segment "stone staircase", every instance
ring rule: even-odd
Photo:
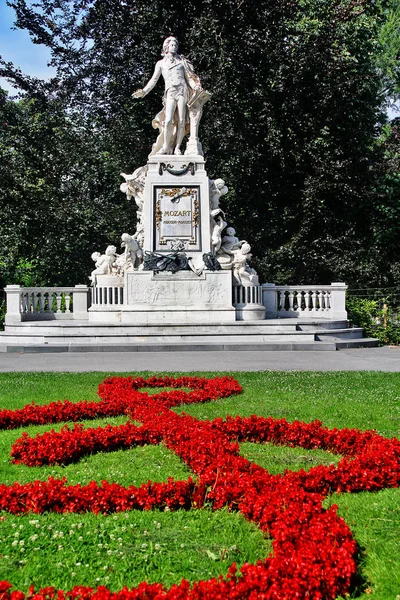
[[[362,328],[349,328],[346,321],[340,320],[287,318],[258,321],[238,321],[227,324],[146,324],[142,325],[126,324],[98,324],[86,321],[68,320],[40,321],[21,322],[6,326],[6,330],[0,334],[0,352],[19,353],[46,352],[167,352],[200,351],[334,351],[343,348],[369,347],[378,345],[378,341],[372,338],[362,338]]]

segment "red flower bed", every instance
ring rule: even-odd
[[[48,588],[37,593],[30,589],[29,599],[92,598],[98,600],[162,599],[259,598],[280,600],[297,598],[330,599],[348,593],[351,579],[356,570],[355,558],[356,544],[347,525],[336,513],[336,506],[324,511],[321,500],[332,491],[376,490],[400,485],[400,442],[396,439],[388,440],[374,433],[347,429],[330,431],[317,421],[309,424],[262,417],[216,419],[212,421],[201,421],[187,415],[174,413],[169,408],[180,404],[213,400],[241,392],[241,386],[231,378],[200,379],[191,377],[136,379],[129,378],[109,378],[99,387],[100,403],[52,403],[46,407],[26,407],[19,411],[0,411],[0,424],[9,428],[28,423],[63,421],[68,414],[72,420],[109,415],[126,414],[143,425],[138,428],[130,422],[117,427],[87,428],[80,426],[49,432],[32,438],[25,434],[13,445],[12,460],[30,465],[63,464],[77,460],[85,454],[162,441],[192,469],[198,479],[126,487],[108,483],[70,486],[64,479],[0,486],[0,508],[16,514],[30,511],[81,512],[87,511],[108,513],[136,509],[192,508],[202,506],[206,500],[215,510],[225,505],[240,511],[273,538],[273,554],[255,565],[245,565],[238,571],[233,564],[226,577],[190,584],[185,580],[167,590],[160,584],[141,583],[137,588],[113,593],[103,587],[96,589],[76,587],[69,593]],[[244,441],[263,442],[329,450],[344,455],[337,466],[315,467],[309,471],[287,472],[283,475],[271,475],[264,469],[240,456],[238,442]],[[0,600],[22,600],[26,596],[21,592],[12,592],[7,581],[0,584]],[[137,390],[144,387],[186,387],[190,392],[178,390],[151,395]]]

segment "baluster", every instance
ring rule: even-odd
[[[70,307],[71,295],[67,293],[65,295],[65,313],[70,313]]]
[[[319,311],[324,310],[322,305],[321,294],[321,293],[318,289],[317,291],[317,306],[318,306],[317,310]]]
[[[32,311],[33,313],[37,312],[38,298],[38,294],[37,292],[33,292],[32,295]]]
[[[45,302],[45,298],[44,293],[40,293],[39,299],[40,305],[39,303],[40,313],[44,313]]]
[[[308,311],[310,310],[310,293],[309,291],[305,291],[304,298],[305,310]]]
[[[303,310],[302,303],[303,305],[302,299],[303,301],[302,291],[300,290],[298,290],[296,296],[296,300],[297,310],[298,312],[302,312]]]
[[[32,312],[33,308],[33,301],[32,297],[33,293],[31,292],[30,291],[27,295],[27,311],[28,313]]]
[[[37,314],[42,312],[42,293],[40,292],[36,292],[36,304],[35,306]]]
[[[311,297],[312,303],[312,310],[317,310],[317,292],[314,290],[312,293]]]
[[[62,296],[61,292],[56,292],[56,311],[57,313],[61,313],[62,312],[61,309]]]
[[[324,311],[325,310],[324,297],[324,293],[325,292],[321,291],[319,293],[319,303],[320,311]]]
[[[302,291],[300,291],[300,310],[303,312],[305,312],[306,308],[305,307],[305,303],[304,299],[305,293],[302,289]]]
[[[325,311],[329,311],[329,295],[328,291],[325,291],[324,294],[324,301]]]
[[[292,312],[294,311],[293,304],[294,306],[294,293],[293,291],[289,291],[289,311]]]
[[[28,312],[27,305],[27,295],[28,294],[22,293],[20,297],[21,305],[21,312],[22,314],[26,314]]]
[[[329,310],[331,310],[331,294],[328,290],[327,292],[327,305]]]
[[[282,311],[286,311],[285,302],[286,302],[286,298],[285,291],[282,290],[279,295],[280,309]]]
[[[47,309],[46,307],[47,312],[51,313],[53,312],[52,305],[53,301],[53,297],[52,293],[48,292],[46,295],[46,303]]]

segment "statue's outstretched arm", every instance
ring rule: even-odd
[[[132,94],[133,97],[138,98],[142,97],[148,94],[154,87],[158,81],[159,78],[161,74],[161,67],[159,63],[157,63],[153,75],[143,89],[140,89],[136,91]]]

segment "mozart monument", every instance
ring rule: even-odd
[[[351,337],[353,344],[360,345],[361,330],[348,329],[345,302],[346,285],[342,283],[303,286],[268,283],[260,285],[257,274],[251,266],[251,246],[237,234],[224,209],[224,199],[229,190],[223,179],[207,175],[199,130],[203,109],[212,94],[204,89],[190,61],[180,54],[177,38],[170,36],[163,43],[161,56],[147,85],[133,93],[133,102],[145,102],[147,94],[160,92],[160,109],[151,123],[158,132],[145,165],[140,165],[131,173],[122,173],[121,189],[136,209],[136,225],[129,231],[121,232],[117,246],[114,239],[105,249],[93,248],[90,286],[82,284],[64,288],[27,288],[17,285],[6,285],[7,307],[4,332],[0,336],[0,348],[14,350],[24,344],[41,348],[59,346],[60,351],[94,351],[113,348],[120,350],[122,342],[130,352],[136,349],[173,349],[260,349],[336,350],[344,337]]]
[[[219,202],[229,190],[222,179],[208,179],[202,147],[199,137],[199,127],[204,106],[212,95],[204,89],[190,62],[178,52],[178,40],[172,36],[163,41],[162,58],[156,64],[154,73],[144,88],[132,93],[135,100],[143,98],[156,87],[160,79],[165,83],[161,109],[151,123],[158,132],[146,165],[138,167],[132,174],[120,173],[125,180],[120,190],[136,203],[137,211],[136,231],[121,234],[123,252],[119,255],[115,246],[109,245],[104,253],[96,252],[92,255],[95,265],[91,278],[93,289],[92,305],[89,311],[89,321],[101,322],[117,320],[122,323],[184,323],[231,322],[237,320],[264,320],[265,308],[262,304],[262,294],[257,275],[250,266],[251,248],[247,241],[237,239],[235,229],[227,226],[226,215]],[[242,306],[240,310],[234,306],[235,299]],[[240,302],[239,296],[247,297],[245,302]]]

